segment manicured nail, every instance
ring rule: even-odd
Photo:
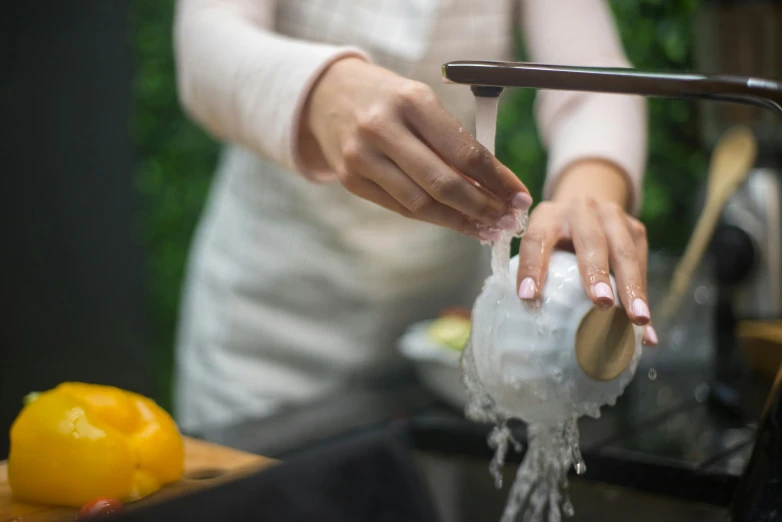
[[[614,297],[613,292],[610,286],[604,282],[600,282],[593,285],[592,290],[594,296],[599,306],[604,309],[608,308],[614,304]]]
[[[511,202],[511,206],[516,209],[523,211],[527,211],[531,207],[532,203],[532,198],[528,193],[518,192],[513,198]]]
[[[515,216],[511,215],[504,215],[496,222],[496,226],[501,229],[505,230],[514,231],[517,227],[517,220]]]
[[[639,321],[646,323],[650,320],[650,312],[648,307],[646,303],[640,298],[636,298],[632,304],[632,311]]]
[[[502,234],[500,230],[495,229],[491,228],[482,228],[478,230],[477,234],[479,238],[485,241],[498,241],[501,237]]]
[[[648,345],[658,345],[658,338],[655,329],[650,325],[645,326],[645,337]]]
[[[519,287],[519,297],[526,300],[534,298],[536,286],[534,281],[531,277],[527,277],[523,279]]]

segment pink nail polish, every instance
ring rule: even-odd
[[[647,322],[650,320],[650,312],[648,307],[646,303],[640,298],[636,298],[632,304],[632,312],[640,321]]]
[[[514,231],[517,227],[517,221],[515,217],[511,215],[504,215],[496,222],[496,226],[500,229]]]
[[[646,337],[648,344],[653,345],[658,345],[658,338],[655,329],[651,325],[647,325],[645,328]]]
[[[526,193],[520,192],[513,197],[511,202],[511,206],[516,209],[523,211],[527,210],[531,207],[532,203],[532,199],[530,195]]]
[[[594,296],[598,303],[601,307],[608,308],[614,304],[614,295],[612,290],[610,286],[604,282],[600,282],[593,285],[592,290]]]
[[[519,287],[519,297],[526,300],[534,298],[536,286],[534,281],[531,277],[527,277],[523,279]]]

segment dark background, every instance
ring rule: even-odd
[[[0,345],[2,349],[0,384],[0,459],[7,455],[7,429],[20,408],[23,395],[37,389],[47,389],[66,379],[112,384],[153,395],[150,338],[145,303],[144,253],[134,231],[141,199],[132,182],[137,160],[129,132],[132,96],[133,54],[129,36],[129,0],[80,0],[76,2],[4,2],[0,4],[0,232]]]

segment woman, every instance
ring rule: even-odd
[[[324,394],[390,373],[402,364],[393,344],[409,323],[436,315],[443,306],[471,306],[488,271],[478,239],[490,239],[507,224],[510,208],[528,209],[532,202],[525,185],[463,129],[473,126],[473,99],[468,87],[442,84],[439,66],[456,59],[511,59],[513,25],[519,22],[532,60],[545,63],[628,67],[607,4],[598,0],[179,0],[175,31],[180,97],[190,116],[226,145],[193,247],[178,339],[177,416],[187,430],[269,414],[287,403],[312,400]],[[602,308],[621,298],[633,323],[648,326],[651,317],[645,300],[646,242],[644,228],[630,215],[639,208],[646,142],[645,100],[635,97],[567,92],[540,92],[536,107],[537,124],[550,155],[544,202],[536,207],[522,249],[518,278],[520,299],[536,299],[552,248],[572,244],[580,261],[586,293]],[[607,280],[610,269],[616,274],[622,295],[613,296]],[[645,340],[655,342],[654,330],[647,326]],[[464,177],[480,182],[482,191]]]

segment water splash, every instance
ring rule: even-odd
[[[504,464],[508,449],[510,445],[519,453],[522,449],[521,443],[514,439],[511,430],[505,423],[501,423],[493,429],[488,438],[488,443],[491,448],[495,450],[495,454],[489,466],[489,470],[494,479],[497,490],[503,487],[503,478],[502,473]]]
[[[514,215],[517,221],[515,230],[502,230],[500,238],[496,241],[485,243],[491,245],[491,266],[493,274],[503,276],[509,280],[511,280],[508,264],[510,258],[511,240],[515,237],[522,237],[526,230],[529,219],[528,213],[516,211]],[[499,97],[486,97],[476,96],[476,109],[475,114],[476,120],[476,138],[487,150],[491,154],[495,153],[496,123]]]
[[[559,522],[564,514],[571,517],[574,511],[568,492],[568,472],[573,463],[573,446],[578,444],[577,418],[573,418],[562,425],[530,424],[527,431],[528,445],[527,452],[522,463],[517,472],[515,481],[511,489],[501,522],[514,522],[521,513],[525,522],[536,522],[545,520],[549,522]]]
[[[523,512],[523,522],[559,522],[563,516],[572,516],[575,512],[568,494],[568,471],[572,468],[579,474],[586,473],[586,466],[580,453],[577,415],[563,422],[554,420],[550,423],[532,423],[527,425],[527,444],[526,453],[510,491],[501,522],[513,522]],[[497,410],[493,401],[481,383],[475,366],[472,343],[468,343],[462,358],[463,375],[469,399],[465,414],[473,421],[496,425],[488,437],[489,446],[496,452],[488,468],[498,489],[503,486],[502,471],[509,450],[521,451],[521,444],[515,440],[507,423],[509,419]]]
[[[579,475],[587,471],[578,446],[579,435],[576,415],[566,419],[553,419],[549,422],[532,423],[527,425],[527,451],[510,491],[501,522],[514,522],[522,512],[524,522],[559,522],[563,516],[573,516],[574,510],[568,494],[568,472],[572,465]],[[461,361],[464,381],[468,394],[468,403],[465,411],[468,418],[477,422],[495,424],[494,428],[488,438],[488,443],[495,452],[489,468],[498,489],[502,487],[502,470],[509,448],[521,451],[521,445],[515,441],[507,424],[508,417],[497,409],[493,400],[482,384],[475,363],[472,339],[464,350]],[[509,266],[511,239],[525,234],[529,214],[518,212],[517,217],[517,231],[503,231],[502,237],[491,244],[491,264],[493,275],[505,278],[509,284],[514,285],[515,278],[510,274]],[[498,98],[476,97],[476,137],[493,154],[494,146]],[[516,298],[512,292],[501,298]]]
[[[510,491],[501,522],[511,522],[520,518],[524,522],[560,522],[563,517],[574,516],[574,508],[568,494],[568,473],[572,466],[578,475],[587,472],[579,447],[578,418],[583,415],[599,418],[602,404],[613,405],[634,375],[641,355],[642,328],[635,328],[636,351],[628,368],[619,378],[607,383],[596,383],[580,372],[574,372],[574,353],[569,350],[557,350],[557,346],[568,346],[570,342],[554,310],[558,310],[556,293],[546,296],[541,307],[520,303],[515,287],[515,279],[510,261],[511,240],[515,237],[523,238],[529,219],[528,213],[516,212],[516,230],[501,231],[498,239],[490,243],[492,276],[487,279],[473,309],[473,331],[460,361],[468,398],[465,411],[468,419],[495,426],[487,441],[495,453],[488,468],[497,488],[502,486],[502,469],[509,450],[521,451],[521,445],[514,439],[507,423],[512,419],[521,419],[527,422],[527,449]],[[498,98],[476,98],[476,135],[490,153],[494,152]],[[552,257],[548,282],[562,288],[573,283],[581,291],[578,265],[566,258],[572,254],[554,253]],[[534,332],[514,328],[530,317],[534,318]]]

